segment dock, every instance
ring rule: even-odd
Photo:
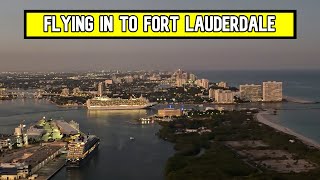
[[[47,180],[54,176],[57,173],[65,166],[66,162],[66,156],[65,154],[61,154],[60,156],[52,160],[43,167],[36,172],[35,174],[36,174],[39,176],[35,179],[42,180]]]

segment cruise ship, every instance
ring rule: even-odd
[[[87,108],[90,110],[95,110],[93,109],[102,110],[124,110],[141,109],[148,108],[156,104],[157,103],[152,103],[147,100],[147,99],[143,97],[137,98],[124,99],[118,98],[100,97],[96,97],[92,99],[89,99],[87,102]]]
[[[96,136],[92,135],[88,135],[82,136],[84,135],[80,135],[75,139],[70,141],[68,145],[67,162],[67,167],[79,167],[88,159],[91,154],[93,154],[96,149],[98,149],[99,143],[100,143],[100,139]]]

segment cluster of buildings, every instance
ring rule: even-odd
[[[69,88],[63,88],[61,91],[61,92],[60,96],[65,97],[67,97],[71,95],[76,96],[82,96],[83,94],[83,93],[79,87],[75,87],[77,88],[73,88],[71,93]]]
[[[235,97],[237,97],[242,100],[248,102],[279,102],[283,100],[282,89],[282,82],[270,81],[266,82],[263,82],[262,85],[252,84],[250,84],[240,85],[239,90],[238,92],[229,90],[227,84],[224,82],[217,83],[218,87],[223,89],[218,89],[210,88],[209,91],[209,98],[213,99],[217,103],[226,104],[230,104],[235,103]]]
[[[36,179],[38,179],[39,170],[59,155],[68,152],[65,148],[75,141],[68,140],[83,134],[79,129],[79,124],[73,120],[69,122],[62,120],[45,120],[45,117],[27,129],[25,125],[21,124],[14,129],[13,135],[4,135],[0,134],[0,180]],[[51,176],[54,171],[55,173],[57,169],[62,167],[58,164],[64,165],[67,159],[59,158],[59,163],[53,163],[60,166],[53,168],[44,175],[42,176]],[[84,141],[76,145],[87,146],[90,148]],[[32,139],[39,139],[35,143],[30,140]],[[83,151],[79,148],[79,152],[82,156]],[[66,137],[66,139],[61,139],[62,137]]]
[[[255,102],[263,101],[264,102],[277,102],[282,101],[283,97],[282,86],[282,82],[270,81],[266,82],[262,82],[264,83],[261,85],[252,84],[240,85],[240,90],[239,88],[240,94],[240,98],[246,101]]]
[[[282,82],[278,82],[274,81],[263,82],[262,85],[250,84],[240,85],[239,91],[230,90],[227,83],[222,81],[217,83],[213,86],[208,83],[210,83],[208,79],[197,79],[195,75],[186,73],[179,69],[173,75],[176,80],[176,86],[181,87],[185,85],[190,84],[198,86],[208,90],[208,95],[209,99],[213,99],[215,103],[230,104],[235,103],[235,97],[236,97],[244,101],[255,102],[277,102],[282,101],[283,97],[282,96]]]
[[[191,73],[190,74],[181,70],[182,69],[178,69],[173,75],[172,77],[175,78],[176,82],[175,85],[178,87],[182,87],[187,84],[194,85],[201,87],[205,89],[208,89],[209,87],[209,80],[207,79],[197,79],[196,75],[195,75]]]

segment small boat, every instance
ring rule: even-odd
[[[134,140],[134,137],[130,137],[130,140]]]

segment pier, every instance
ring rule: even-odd
[[[35,179],[42,180],[47,180],[54,176],[57,173],[65,166],[66,160],[66,156],[67,155],[63,154],[58,157],[52,160],[47,164],[36,172],[36,174],[39,176]]]

